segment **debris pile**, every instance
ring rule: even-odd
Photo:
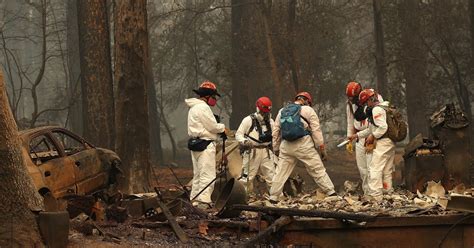
[[[430,132],[432,137],[428,138],[424,137],[420,134],[415,137],[406,145],[404,157],[405,161],[404,175],[405,185],[407,189],[415,193],[423,187],[430,180],[437,181],[441,181],[443,186],[447,189],[451,189],[459,184],[473,185],[474,179],[474,167],[472,163],[472,157],[470,153],[470,134],[469,121],[464,113],[457,108],[454,104],[447,104],[442,108],[431,116]]]
[[[362,196],[353,193],[357,184],[352,182],[346,181],[346,192],[341,196],[334,196],[328,197],[324,194],[318,191],[312,194],[300,194],[299,197],[287,198],[273,205],[269,200],[263,199],[251,199],[249,205],[253,206],[270,207],[287,208],[305,210],[322,210],[352,213],[362,213],[375,216],[390,216],[394,217],[416,215],[446,215],[453,212],[446,209],[451,195],[463,195],[473,198],[473,189],[467,189],[460,185],[447,194],[441,183],[429,182],[424,193],[417,192],[417,194],[401,189],[397,189],[393,192],[389,193],[378,199],[370,197]],[[249,212],[244,212],[244,216],[250,218],[255,217],[255,213]]]

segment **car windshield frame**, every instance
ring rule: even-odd
[[[63,157],[64,157],[64,152],[62,146],[59,145],[56,140],[52,137],[48,131],[44,132],[38,132],[30,136],[27,142],[27,149],[29,157],[32,163],[39,166],[40,165],[51,160],[57,159]],[[37,157],[37,153],[32,151],[31,143],[32,143],[34,139],[35,139],[41,136],[43,136],[48,139],[49,143],[54,146],[54,147],[58,153],[58,156],[55,158],[44,161],[45,162],[41,161],[39,164],[31,155],[31,154],[36,154]],[[49,147],[47,148],[51,148],[48,143],[45,144]],[[44,141],[41,141],[39,144]]]
[[[55,147],[58,151],[59,155],[58,158],[71,156],[66,153],[62,144],[55,136],[52,132],[59,132],[64,134],[70,137],[84,145],[86,149],[94,149],[95,146],[80,136],[64,128],[58,127],[52,127],[44,129],[25,135],[23,139],[25,142],[25,147],[28,153],[28,156],[33,164],[36,164],[31,155],[30,150],[31,149],[30,144],[32,140],[42,135],[46,136],[49,140]]]
[[[51,135],[56,141],[61,146],[65,156],[70,156],[88,149],[91,147],[85,140],[64,129],[53,129],[49,131]],[[72,139],[78,143],[80,143],[82,146],[81,150],[70,153],[66,152],[66,148],[62,140],[61,141],[57,135],[57,134],[61,135],[61,134]]]

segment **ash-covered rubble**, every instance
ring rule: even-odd
[[[457,213],[457,211],[447,208],[448,202],[452,196],[463,196],[472,198],[474,189],[466,189],[462,183],[447,193],[441,183],[431,181],[427,183],[426,190],[422,193],[418,192],[415,194],[407,190],[401,189],[396,189],[392,192],[384,194],[381,198],[377,199],[361,195],[358,191],[358,183],[347,181],[344,184],[344,191],[340,192],[338,196],[333,196],[329,197],[319,191],[304,194],[300,194],[294,197],[286,197],[274,205],[265,196],[262,198],[250,198],[249,205],[255,206],[268,207],[288,208],[306,210],[322,210],[352,213],[358,213],[376,216],[389,216],[393,217],[427,215],[445,215]],[[250,218],[255,217],[256,213],[243,211],[242,216]]]

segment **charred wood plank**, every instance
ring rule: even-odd
[[[116,240],[114,241],[121,241],[121,237],[117,235],[110,232],[108,232],[103,229],[98,225],[96,223],[92,223],[92,224],[96,230],[97,229],[104,237],[108,237],[114,239]]]
[[[242,221],[236,221],[218,220],[207,220],[208,223],[210,227],[219,227],[236,228],[250,229],[250,225],[248,222]]]
[[[325,218],[343,219],[347,220],[362,221],[371,221],[375,220],[376,216],[361,214],[348,213],[332,211],[318,210],[305,210],[285,208],[267,207],[252,206],[239,204],[237,204],[230,207],[237,210],[256,212],[260,212],[272,215],[275,215],[284,216],[282,215],[291,216],[320,217]]]
[[[132,227],[141,228],[154,229],[161,228],[169,226],[170,225],[166,222],[155,222],[141,223],[135,222],[131,224]]]
[[[281,228],[291,223],[292,221],[292,217],[286,216],[282,216],[273,223],[267,228],[261,232],[256,236],[244,244],[244,247],[254,247],[269,237],[274,233],[278,232]]]
[[[158,196],[157,200],[158,204],[169,223],[169,224],[176,235],[180,241],[184,243],[188,242],[188,237],[187,235],[179,225],[176,220],[174,216],[172,215],[170,211],[166,205],[162,200],[162,196],[161,193],[157,187],[154,188]]]

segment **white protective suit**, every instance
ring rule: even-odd
[[[253,181],[258,173],[266,182],[269,188],[271,184],[275,171],[275,167],[273,157],[273,153],[269,148],[270,142],[262,143],[255,142],[255,140],[259,140],[259,133],[255,124],[252,128],[253,122],[252,117],[249,115],[243,119],[236,133],[236,139],[240,144],[244,144],[244,142],[248,142],[254,147],[243,153],[243,173],[248,177],[240,179],[246,184],[248,192],[253,192]],[[268,127],[266,126],[262,115],[258,112],[253,114],[260,125],[262,129],[262,132],[268,131]],[[274,124],[274,121],[270,117],[269,123],[272,128]],[[253,137],[253,140],[247,136]]]
[[[326,171],[316,148],[325,143],[323,137],[320,127],[319,119],[314,109],[308,106],[302,106],[301,108],[300,115],[306,119],[309,123],[302,119],[301,121],[306,129],[311,131],[311,134],[298,139],[294,141],[281,140],[280,121],[281,109],[276,118],[272,134],[273,138],[273,151],[279,151],[279,159],[275,174],[270,191],[270,199],[276,201],[282,193],[284,184],[292,172],[298,160],[304,163],[308,173],[314,180],[319,187],[328,195],[335,193],[334,186]]]
[[[185,100],[185,101],[189,108],[188,117],[188,135],[191,137],[214,141],[218,138],[218,134],[224,132],[225,128],[224,124],[217,123],[217,122],[210,107],[202,100],[195,98],[191,98]],[[192,188],[190,198],[192,199],[206,186],[216,177],[216,151],[215,142],[211,142],[204,151],[191,151],[193,166],[193,173]],[[195,200],[207,203],[211,203],[211,196],[213,189],[213,185],[211,185],[198,196]]]
[[[384,190],[389,191],[393,190],[392,183],[392,173],[394,169],[395,144],[390,138],[382,138],[388,130],[388,125],[386,121],[386,112],[384,108],[389,106],[389,102],[384,102],[380,103],[373,108],[372,113],[375,125],[370,124],[368,128],[358,133],[357,134],[359,138],[365,138],[372,134],[376,140],[376,146],[373,151],[372,158],[368,168],[368,178],[369,196],[381,196]]]
[[[365,138],[361,138],[356,141],[355,149],[356,157],[356,162],[360,175],[362,182],[362,188],[365,195],[369,194],[368,181],[368,167],[371,161],[372,157],[372,153],[366,153],[365,148]],[[357,105],[348,102],[346,106],[347,124],[347,137],[349,137],[356,133],[366,129],[369,127],[369,123],[367,119],[360,121],[355,120],[354,116],[354,112],[357,111],[358,107]],[[382,96],[378,93],[378,98],[379,102],[383,102]]]

